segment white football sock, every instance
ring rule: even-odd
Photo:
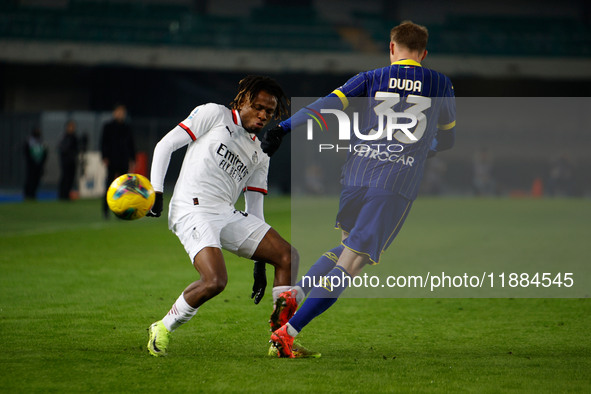
[[[272,292],[273,303],[274,305],[276,301],[280,294],[291,289],[291,287],[289,286],[275,286],[277,287],[273,287]]]
[[[296,299],[298,305],[303,301],[306,295],[302,287],[296,285],[296,286],[293,287],[293,289],[297,290]]]
[[[287,332],[290,336],[294,337],[298,335],[299,332],[293,327],[288,323],[286,324],[287,328]]]
[[[162,320],[165,326],[169,332],[173,331],[181,325],[189,321],[197,312],[199,308],[194,308],[189,305],[186,301],[183,294],[181,294],[173,305],[169,312]]]

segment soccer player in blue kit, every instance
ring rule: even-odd
[[[389,49],[391,65],[358,74],[330,94],[307,107],[318,111],[322,108],[346,109],[352,97],[367,97],[374,107],[375,115],[366,115],[360,132],[370,134],[376,125],[376,114],[402,113],[415,115],[417,122],[415,128],[392,132],[392,140],[379,140],[381,149],[375,146],[364,150],[350,151],[342,170],[340,203],[336,221],[343,234],[341,244],[327,252],[311,267],[306,277],[323,277],[323,286],[314,287],[302,281],[278,298],[275,309],[278,319],[271,321],[272,333],[271,340],[279,357],[299,357],[293,348],[294,337],[311,321],[333,305],[355,276],[359,275],[366,264],[378,264],[381,253],[389,246],[400,230],[417,195],[426,160],[437,152],[452,148],[455,138],[455,101],[453,87],[449,77],[421,65],[427,54],[428,30],[424,27],[406,20],[391,30]],[[307,118],[305,108],[267,132],[262,142],[262,150],[270,156],[277,150],[283,137],[292,129],[304,123]],[[351,135],[351,144],[366,144],[367,140]],[[306,295],[306,301],[296,313],[298,304]],[[402,149],[387,149],[396,143]]]

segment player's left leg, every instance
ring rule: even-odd
[[[270,228],[257,246],[251,258],[257,261],[263,261],[274,266],[275,272],[273,286],[291,286],[297,272],[297,268],[299,261],[299,256],[296,249],[291,246],[286,240],[282,238],[276,230]]]
[[[258,245],[252,257],[254,260],[267,262],[275,267],[275,275],[272,292],[274,308],[270,318],[271,332],[285,324],[291,318],[295,312],[299,303],[303,300],[304,295],[301,289],[291,287],[297,274],[297,270],[299,261],[299,256],[296,250],[273,229],[271,227]]]
[[[339,245],[324,253],[307,271],[295,285],[303,289],[304,296],[310,292],[314,285],[320,282],[324,276],[334,268],[343,250],[344,246],[343,245]]]
[[[194,266],[200,275],[200,279],[192,283],[184,290],[183,294],[186,301],[192,308],[197,308],[210,299],[214,297],[223,291],[227,283],[227,273],[225,263],[221,249],[216,247],[205,247],[194,257]]]
[[[397,235],[409,212],[412,202],[396,193],[381,190],[362,188],[351,188],[351,190],[344,189],[338,218],[350,223],[353,218],[354,224],[344,227],[352,229],[349,235],[342,242],[345,247],[338,261],[337,266],[326,275],[322,286],[315,287],[311,290],[307,300],[287,324],[274,332],[271,338],[278,348],[280,357],[293,357],[291,350],[294,337],[313,319],[324,312],[334,304],[336,300],[351,283],[352,279],[359,274],[365,265],[378,262],[382,251],[386,249]],[[343,196],[350,192],[350,201],[343,201]]]
[[[270,226],[261,219],[253,215],[236,210],[228,217],[221,233],[222,246],[227,250],[232,252],[239,256],[274,265],[273,298],[274,305],[278,303],[284,307],[274,314],[287,315],[286,322],[296,310],[299,299],[295,291],[290,291],[297,273],[299,258],[297,251]],[[286,308],[286,313],[281,312]]]

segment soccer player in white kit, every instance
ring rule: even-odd
[[[239,82],[239,92],[231,104],[231,109],[221,105],[210,103],[196,107],[187,118],[162,138],[155,147],[151,171],[151,181],[156,193],[156,202],[148,216],[161,216],[165,176],[172,152],[188,144],[182,166],[169,207],[168,221],[170,230],[175,233],[183,245],[200,277],[186,288],[163,319],[152,324],[149,329],[148,351],[155,356],[166,355],[171,332],[194,316],[201,305],[224,290],[227,282],[227,272],[221,248],[240,256],[273,265],[275,270],[273,293],[274,304],[279,294],[289,289],[292,284],[292,266],[297,268],[297,254],[290,244],[263,220],[263,197],[267,192],[267,177],[270,157],[262,152],[257,135],[271,119],[287,114],[287,98],[279,85],[272,78],[261,76],[248,76]],[[234,205],[243,190],[245,194],[246,212],[236,210]]]

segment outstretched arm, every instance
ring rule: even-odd
[[[343,110],[347,108],[349,104],[348,97],[362,97],[366,92],[366,83],[364,73],[359,73],[348,80],[345,84],[334,90],[326,96],[319,99],[298,111],[290,118],[280,123],[281,128],[286,132],[305,123],[309,118],[309,113],[313,110],[319,112],[324,108],[336,109]]]
[[[366,88],[364,76],[360,73],[350,79],[342,86],[336,89],[328,95],[319,99],[307,106],[299,110],[292,116],[266,132],[261,141],[262,150],[270,156],[276,152],[280,145],[284,136],[293,129],[303,124],[309,119],[309,113],[319,112],[324,108],[344,110],[348,105],[348,101],[347,97],[359,97],[365,94]]]
[[[280,145],[284,136],[291,131],[291,129],[299,126],[307,121],[310,113],[318,113],[323,108],[335,108],[342,109],[345,107],[342,101],[334,92],[324,97],[317,100],[313,103],[299,110],[292,116],[266,132],[261,140],[261,147],[264,153],[271,157],[276,152]]]
[[[176,126],[159,141],[155,147],[152,162],[150,179],[156,193],[156,198],[153,206],[147,216],[155,217],[159,217],[163,209],[163,201],[164,181],[172,153],[178,149],[188,144],[192,140],[185,130],[178,126]]]
[[[150,179],[153,186],[156,192],[164,192],[164,181],[172,153],[178,149],[188,144],[191,140],[190,136],[180,126],[176,126],[159,141],[155,148],[152,163]]]

